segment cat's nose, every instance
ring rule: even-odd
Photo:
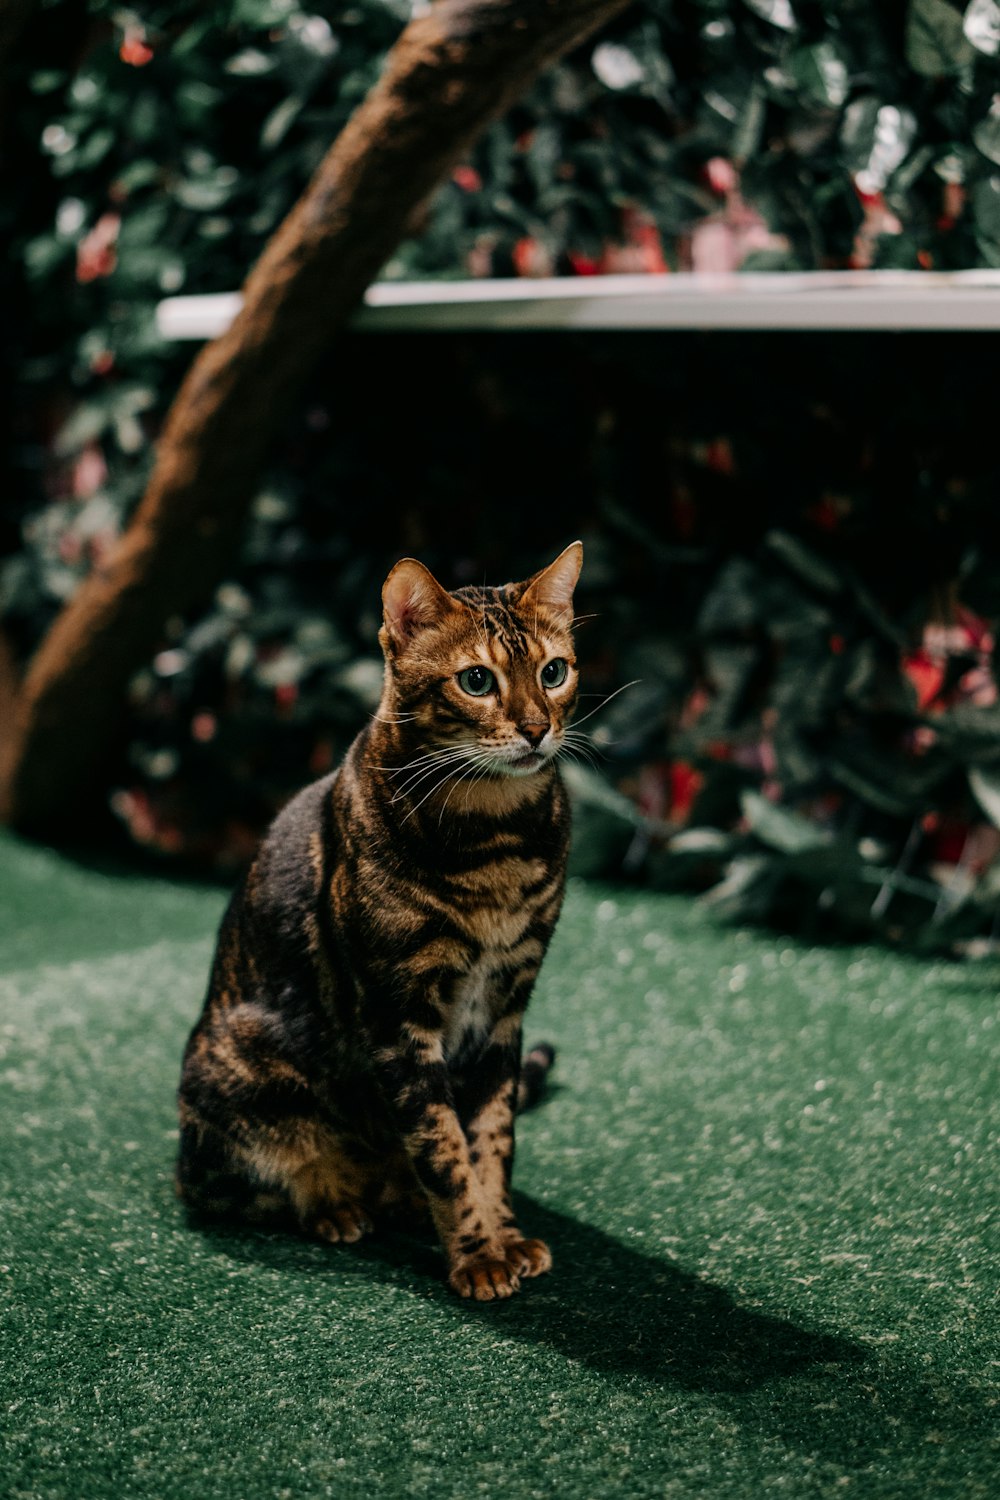
[[[519,731],[533,748],[537,748],[544,737],[549,727],[547,722],[529,722],[519,724]]]

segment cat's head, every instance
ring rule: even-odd
[[[455,767],[474,762],[487,775],[529,776],[540,770],[558,753],[576,697],[577,677],[572,633],[574,588],[582,565],[583,545],[574,541],[553,562],[524,582],[493,588],[463,588],[449,594],[423,564],[407,557],[392,568],[383,588],[384,621],[379,637],[386,660],[386,688],[382,713],[406,728],[406,738],[428,750],[454,757]]]

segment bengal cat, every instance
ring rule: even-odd
[[[378,713],[356,739],[339,769],[299,793],[277,818],[222,922],[206,1003],[186,1048],[180,1090],[179,1194],[196,1211],[241,1213],[254,1220],[291,1211],[304,1231],[331,1241],[356,1242],[380,1216],[418,1206],[429,1209],[456,1293],[481,1300],[505,1298],[552,1265],[549,1248],[520,1231],[510,1201],[515,1109],[544,1079],[552,1049],[537,1048],[521,1066],[522,1018],[562,904],[569,830],[568,803],[556,764],[577,693],[571,602],[583,551],[575,542],[523,584],[446,591],[421,563],[407,558],[392,568],[383,589],[384,688]]]

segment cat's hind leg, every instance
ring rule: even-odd
[[[242,1122],[224,1136],[182,1103],[181,1152],[177,1172],[178,1193],[193,1211],[214,1216],[237,1217],[252,1223],[275,1221],[293,1222],[305,1233],[333,1242],[354,1243],[371,1231],[370,1190],[364,1174],[360,1174],[336,1134],[314,1119],[299,1115],[252,1129]]]
[[[301,1230],[331,1242],[354,1243],[374,1228],[366,1202],[370,1196],[367,1175],[356,1167],[346,1146],[346,1141],[317,1120],[298,1117],[258,1131],[238,1149],[254,1178],[286,1195]]]
[[[359,1162],[347,1139],[324,1119],[306,1076],[274,1046],[275,1023],[262,1007],[246,1004],[209,1017],[193,1034],[186,1053],[179,1098],[181,1133],[177,1178],[179,1196],[195,1211],[238,1216],[253,1221],[291,1215],[302,1230],[331,1241],[355,1242],[372,1228],[369,1211],[371,1171]]]

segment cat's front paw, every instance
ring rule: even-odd
[[[499,1259],[482,1257],[463,1260],[451,1269],[448,1279],[450,1287],[464,1298],[471,1298],[481,1301],[499,1300],[510,1297],[519,1288],[520,1278],[507,1259]]]
[[[514,1238],[505,1244],[505,1254],[507,1265],[517,1277],[534,1277],[548,1272],[552,1267],[552,1255],[547,1245],[539,1239],[530,1239]]]

